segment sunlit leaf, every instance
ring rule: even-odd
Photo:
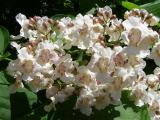
[[[141,8],[139,6],[131,2],[126,1],[122,1],[121,4],[123,7],[128,9],[129,10],[130,10],[134,8]]]
[[[152,13],[160,18],[160,0],[155,0],[157,1],[152,2],[142,5],[140,6],[145,9],[151,13]]]

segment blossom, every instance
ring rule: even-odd
[[[87,49],[91,47],[96,43],[99,36],[100,35],[103,28],[100,24],[94,24],[93,21],[93,16],[91,15],[87,15],[83,16],[80,14],[78,14],[75,19],[72,23],[73,24],[71,28],[70,26],[69,29],[64,29],[63,33],[64,37],[67,41],[71,41],[68,43],[70,43],[74,46],[76,46],[81,49]]]
[[[87,116],[91,115],[92,111],[92,108],[91,108],[94,103],[95,99],[94,101],[94,97],[91,90],[89,89],[82,89],[80,93],[80,95],[77,100],[75,108],[77,109],[78,107],[82,113],[87,115]]]
[[[132,94],[135,98],[135,104],[138,106],[143,106],[146,102],[147,104],[146,98],[147,90],[146,92],[147,86],[143,81],[141,82],[140,82],[134,85],[132,89]]]
[[[137,8],[133,9],[130,11],[126,11],[124,16],[126,20],[127,19],[129,19],[127,18],[131,16],[138,17],[144,22],[151,26],[155,26],[157,23],[158,25],[159,19],[151,13],[150,15],[145,9],[135,9]]]
[[[82,86],[92,88],[90,89],[95,89],[97,84],[96,78],[95,74],[96,75],[95,73],[90,70],[90,69],[85,66],[80,66],[77,71],[79,73],[75,76],[76,78],[75,77],[76,81],[75,81],[78,86]]]
[[[73,62],[71,57],[70,54],[66,54],[66,55],[60,58],[60,59],[55,66],[56,66],[55,70],[56,74],[55,72],[57,78],[60,78],[63,82],[67,83],[71,83],[74,82],[75,78],[74,73],[73,75],[74,68],[75,70],[74,63],[75,62]]]
[[[22,14],[21,13],[16,16],[16,21],[21,25],[20,35],[16,36],[12,36],[12,39],[21,39],[22,37],[28,41],[21,43],[12,42],[11,45],[17,49],[17,58],[8,63],[7,73],[15,78],[15,83],[10,86],[10,92],[15,93],[17,88],[24,87],[22,83],[28,84],[33,92],[37,92],[41,90],[46,90],[46,97],[52,101],[43,107],[48,112],[55,108],[57,103],[65,102],[71,96],[75,96],[77,97],[75,105],[75,109],[79,109],[84,114],[88,116],[92,115],[92,106],[99,110],[103,109],[109,105],[120,105],[121,101],[122,91],[127,89],[131,92],[130,96],[135,101],[135,105],[140,106],[147,105],[152,120],[158,120],[160,117],[160,96],[159,98],[160,67],[155,68],[153,74],[145,73],[144,68],[148,67],[146,63],[146,59],[153,59],[157,66],[160,66],[160,49],[159,34],[150,27],[157,24],[158,20],[156,17],[144,10],[134,9],[125,13],[124,20],[119,19],[112,13],[112,9],[107,6],[106,7],[97,9],[97,14],[93,15],[89,14],[85,15],[79,14],[73,19],[69,17],[65,17],[59,20],[53,20],[45,16],[42,17],[36,16],[29,18]],[[80,52],[84,53],[80,56],[79,56]],[[106,39],[106,35],[110,37]]]
[[[160,66],[160,43],[159,42],[157,43],[156,44],[153,48],[151,52],[150,58],[154,59],[154,60],[156,64],[156,65]]]
[[[105,48],[99,44],[96,44],[93,49],[94,53],[91,58],[90,62],[88,64],[88,68],[95,73],[96,73],[96,78],[100,85],[100,83],[103,83],[111,81],[111,77],[109,77],[109,73],[111,73],[113,68],[114,67],[112,63],[112,58],[113,60],[112,56],[114,52],[114,51],[110,49],[112,48]]]
[[[140,18],[131,16],[132,17],[127,17],[129,18],[122,23],[125,29],[124,33],[123,31],[122,34],[122,38],[126,41],[124,41],[128,46],[126,51],[128,51],[130,49],[131,49],[130,51],[135,51],[133,52],[128,53],[129,55],[133,55],[135,54],[140,56],[145,57],[148,55],[149,55],[148,49],[152,46],[151,45],[155,44],[158,40],[158,33],[148,28],[147,24],[142,22],[142,20]]]

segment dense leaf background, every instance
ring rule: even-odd
[[[94,13],[95,7],[103,7],[108,4],[113,10],[113,14],[114,13],[119,17],[123,19],[123,15],[125,11],[134,8],[144,8],[153,13],[160,18],[160,0],[100,0],[1,0],[0,3],[0,64],[0,120],[150,120],[146,105],[141,108],[135,106],[132,101],[130,101],[129,95],[129,91],[124,91],[122,95],[122,103],[120,106],[116,106],[110,105],[105,109],[101,111],[94,110],[94,114],[89,117],[83,115],[77,110],[73,110],[75,101],[77,96],[73,96],[64,103],[56,105],[57,111],[51,111],[50,113],[46,113],[43,108],[43,107],[51,101],[45,98],[45,90],[40,91],[36,94],[32,92],[28,89],[22,88],[24,89],[18,89],[15,94],[10,94],[8,86],[15,80],[6,74],[5,69],[10,59],[16,59],[16,51],[9,45],[9,35],[12,34],[16,35],[19,34],[20,27],[16,21],[15,17],[18,13],[22,13],[29,17],[30,16],[36,16],[34,15],[42,16],[46,15],[54,19],[58,19],[65,16],[74,16],[79,13],[85,14],[86,13]],[[149,69],[145,68],[145,72],[152,73],[154,68],[156,67],[153,61],[146,60],[151,67]],[[83,59],[80,55],[78,59]],[[158,25],[158,30],[160,27]],[[154,28],[157,29],[157,27]]]

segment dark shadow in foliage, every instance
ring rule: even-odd
[[[23,120],[20,118],[27,114],[31,112],[31,109],[30,109],[28,100],[26,94],[22,92],[17,92],[15,93],[10,95],[11,109],[11,120]]]
[[[10,96],[11,108],[11,120],[41,120],[41,118],[45,116],[48,113],[44,111],[44,106],[50,103],[51,101],[45,97],[45,90],[42,90],[38,92],[38,97],[37,102],[32,104],[32,106],[29,105],[29,102],[25,93],[23,92],[16,92],[15,94],[11,94]]]
[[[157,66],[154,61],[155,60],[149,59],[145,59],[146,63],[146,67],[143,69],[146,74],[148,75],[149,74],[153,74],[154,69],[157,67]]]
[[[110,105],[103,110],[100,111],[93,109],[93,114],[91,116],[87,116],[81,113],[80,112],[79,110],[75,110],[73,109],[76,102],[76,96],[72,96],[74,97],[70,97],[66,102],[56,105],[56,109],[58,110],[54,111],[51,111],[48,116],[48,120],[114,120],[114,118],[120,115],[118,111],[115,110],[113,105]]]
[[[15,83],[16,80],[14,80],[16,79],[7,74],[7,71],[4,71],[4,75],[8,83],[11,84]]]
[[[44,109],[44,106],[50,103],[51,101],[48,99],[47,99],[45,95],[46,91],[47,90],[42,90],[37,93],[37,98],[38,96],[37,102],[32,105],[32,113],[30,113],[27,117],[25,116],[21,119],[23,120],[41,120],[41,118],[47,115],[47,113]]]
[[[79,65],[87,65],[89,62],[91,58],[91,54],[87,54],[85,50],[82,50],[75,46],[72,46],[70,50],[66,50],[66,54],[67,53],[71,54],[71,56],[74,62],[75,61],[79,63]]]
[[[37,102],[43,103],[47,104],[51,102],[51,100],[47,99],[46,96],[46,90],[41,90],[37,93],[38,101]]]
[[[67,6],[63,5],[68,1],[66,0],[0,0],[0,21],[1,25],[5,26],[10,32],[10,33],[15,34],[19,34],[20,25],[16,22],[15,17],[18,13],[22,13],[26,15],[27,17],[31,17],[36,15],[37,16],[44,16],[46,15],[50,17],[56,14],[77,14],[78,4],[78,0],[71,0],[74,2],[71,2],[67,3],[71,5]]]
[[[4,70],[8,65],[8,61],[4,60],[3,60],[1,61],[0,62],[0,71]]]

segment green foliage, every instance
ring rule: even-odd
[[[0,89],[0,119],[5,120],[13,119],[14,120],[59,120],[57,119],[66,120],[95,120],[99,120],[97,119],[104,120],[150,120],[146,106],[139,108],[141,107],[137,107],[133,104],[135,103],[129,99],[130,93],[129,91],[124,91],[122,94],[122,99],[121,97],[122,104],[119,106],[110,105],[103,110],[99,111],[93,108],[93,114],[89,117],[79,112],[79,110],[75,110],[73,109],[76,101],[76,96],[73,96],[69,98],[66,102],[57,104],[56,107],[56,111],[52,110],[49,114],[44,111],[44,105],[49,104],[50,101],[45,97],[45,90],[41,91],[36,95],[36,94],[24,88],[22,88],[18,89],[16,93],[12,94],[9,93],[8,85],[10,82],[6,79],[9,79],[4,72],[0,72],[0,82],[1,80]]]
[[[121,5],[129,10],[133,9],[134,8],[141,8],[139,6],[131,2],[126,1],[122,1],[121,4]]]
[[[132,2],[127,1],[123,1],[119,2],[123,7],[129,10],[134,9],[132,8],[137,8],[142,9],[142,8],[147,10],[148,12],[152,13],[158,17],[160,18],[160,6],[159,8],[160,4],[160,0],[154,0],[154,1],[147,3],[146,3],[142,5],[138,5]]]
[[[103,110],[98,111],[98,110],[93,109],[93,114],[91,116],[87,116],[83,114],[78,110],[75,110],[73,109],[76,101],[76,96],[72,96],[74,97],[70,97],[70,99],[69,99],[65,102],[57,105],[56,108],[58,110],[54,111],[51,111],[48,116],[48,120],[60,120],[58,119],[63,120],[114,120],[115,117],[119,116],[119,112],[115,110],[114,106],[112,105],[110,105]]]
[[[10,120],[11,116],[11,109],[10,111],[11,108],[10,103],[10,99],[9,90],[7,85],[0,85],[0,119],[3,120]],[[0,80],[2,80],[1,77]]]
[[[154,1],[140,6],[143,8],[147,10],[151,13],[152,13],[160,18],[160,0],[156,0]]]
[[[130,91],[126,90],[122,92],[122,98],[121,96],[122,105],[115,107],[116,110],[120,112],[120,116],[114,119],[115,120],[150,120],[150,118],[147,108],[147,106],[145,105],[141,107],[138,107],[134,105],[134,100],[133,102],[130,98]]]
[[[138,112],[135,112],[132,107],[129,107],[125,108],[125,107],[121,105],[121,106],[116,107],[116,111],[117,109],[120,113],[120,116],[114,119],[115,120],[150,120],[150,118],[148,114],[147,108],[145,106],[141,108],[140,107]]]
[[[6,48],[7,48],[9,41],[9,33],[7,29],[2,26],[0,26],[0,54],[3,55]]]
[[[122,94],[122,100],[121,98],[122,103],[120,106],[116,106],[110,105],[103,110],[99,111],[93,108],[93,114],[89,117],[86,116],[79,112],[79,110],[73,110],[76,100],[76,96],[72,97],[65,102],[56,105],[57,111],[52,110],[50,113],[46,113],[43,108],[47,104],[50,102],[45,96],[45,90],[41,91],[36,94],[25,88],[18,89],[16,93],[10,95],[9,89],[9,85],[15,82],[15,80],[9,76],[4,72],[0,72],[0,120],[11,120],[9,119],[16,120],[59,120],[57,119],[66,120],[150,120],[149,117],[150,117],[146,106],[140,107],[135,106],[133,101],[129,99],[130,94],[129,91],[124,91]],[[147,10],[160,18],[160,0],[154,0],[153,2],[150,0],[148,4],[146,0],[140,1],[142,0],[134,0],[124,1],[120,0],[120,2],[115,0],[111,1],[105,0],[94,0],[90,1],[84,0],[57,0],[50,2],[43,0],[39,1],[44,4],[46,1],[46,6],[39,5],[39,10],[42,6],[42,10],[38,13],[35,14],[39,15],[44,15],[51,16],[55,20],[68,16],[72,18],[78,13],[88,13],[93,14],[97,6],[102,7],[108,5],[112,7],[114,13],[115,13],[122,18],[123,16],[123,12],[127,9],[129,10],[135,8],[143,8]],[[7,60],[9,55],[10,57],[10,52],[12,49],[9,51],[6,50],[9,42],[9,31],[1,25],[0,28],[0,62],[2,59]],[[75,50],[73,47],[72,51],[68,51],[77,61],[80,65],[87,64],[91,56],[87,54],[83,51]],[[4,16],[5,20],[11,23],[6,25],[11,29],[16,25],[11,25],[13,21],[6,20],[8,17]],[[146,68],[145,67],[144,71],[149,71],[145,73],[152,73],[155,66],[152,65],[150,69]],[[8,7],[9,11],[8,16],[15,16]],[[147,65],[154,62],[147,60]],[[30,13],[26,16],[31,16],[36,13]],[[21,11],[16,10],[16,14]],[[2,70],[2,63],[0,63],[0,66]],[[32,4],[28,5],[36,6]],[[3,66],[3,71],[5,68]],[[25,10],[22,11],[25,13]],[[5,15],[7,14],[2,14]]]
[[[36,94],[24,88],[19,88],[16,93],[12,94],[10,94],[9,89],[9,84],[14,81],[13,78],[10,77],[6,75],[6,73],[1,71],[0,74],[0,120],[11,120],[9,119],[16,120],[40,120],[41,117],[44,116],[43,104],[39,103],[39,100]]]

